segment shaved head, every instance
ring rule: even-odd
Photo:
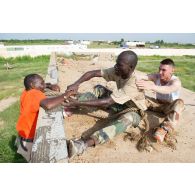
[[[26,90],[30,90],[32,88],[32,84],[35,85],[37,84],[35,83],[42,82],[42,80],[43,80],[41,76],[37,74],[30,74],[28,75],[24,78],[24,85]]]
[[[130,66],[132,66],[134,68],[136,67],[138,59],[136,53],[133,53],[135,52],[128,50],[130,51],[125,51],[119,54],[118,59],[117,57],[117,62],[122,61]]]
[[[117,75],[123,78],[124,79],[130,78],[130,77],[134,70],[137,64],[138,60],[136,53],[133,52],[133,51],[127,50],[129,51],[123,51],[122,54],[121,52],[117,58],[116,63],[115,67],[114,65],[116,75]]]

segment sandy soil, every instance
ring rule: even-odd
[[[176,150],[170,148],[163,144],[162,145],[158,144],[154,145],[156,149],[151,152],[142,151],[144,152],[139,152],[136,147],[136,142],[132,142],[128,140],[124,141],[124,133],[117,136],[111,141],[102,145],[99,145],[94,148],[88,148],[86,152],[81,155],[70,160],[70,162],[141,162],[195,162],[195,129],[194,131],[195,123],[195,93],[183,88],[181,96],[185,103],[185,109],[182,117],[177,129],[176,130],[178,134],[176,138],[177,138]],[[104,56],[101,58],[99,58],[98,65],[92,65],[92,61],[87,61],[81,60],[77,61],[69,60],[64,60],[63,63],[59,63],[59,74],[60,78],[59,83],[62,90],[66,89],[67,85],[71,84],[81,76],[84,72],[91,70],[109,67],[113,66],[114,62],[110,61],[109,57]],[[90,116],[80,113],[76,113],[70,117],[65,119],[65,132],[68,139],[80,137],[82,135],[88,135],[89,133],[99,129],[106,124],[106,122]],[[106,84],[105,80],[101,78],[94,78],[89,81],[84,83],[80,85],[79,92],[92,91],[93,86],[99,83]],[[150,113],[148,116],[150,124],[150,129],[156,126],[162,118],[158,118],[158,117]],[[140,131],[137,129],[130,129],[127,131]]]

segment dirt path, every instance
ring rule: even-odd
[[[18,98],[14,97],[9,97],[9,98],[1,100],[0,103],[0,112],[4,111],[4,110],[10,106],[18,100]]]
[[[139,152],[136,148],[136,142],[124,141],[124,134],[117,136],[111,141],[105,144],[96,146],[95,148],[88,148],[85,153],[69,161],[72,162],[195,162],[195,133],[194,129],[195,125],[195,93],[190,91],[186,89],[182,89],[182,93],[181,96],[184,100],[186,106],[184,111],[183,116],[177,129],[178,134],[177,139],[178,143],[176,145],[177,149],[175,150],[158,144],[156,147],[157,150],[153,150],[151,153],[147,152]],[[91,65],[91,61],[79,61],[75,62],[70,60],[60,66],[59,67],[60,80],[59,82],[62,90],[65,90],[67,85],[71,84],[81,76],[85,72],[91,70],[98,69],[104,67],[104,68],[113,66],[113,63],[110,61],[99,61],[97,65]],[[104,126],[105,124],[96,118],[91,117],[84,114],[75,114],[70,117],[65,119],[65,126],[66,134],[68,139],[75,138],[81,136],[83,132],[97,130]],[[99,83],[103,84],[107,83],[101,78],[95,78],[81,85],[79,91],[82,92],[91,91],[93,86]],[[150,120],[151,126],[155,124],[155,118],[154,117]]]

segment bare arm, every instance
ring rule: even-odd
[[[82,106],[97,107],[107,107],[115,103],[113,99],[110,97],[102,99],[95,100],[85,101],[83,101],[79,102],[81,101],[72,101],[68,103],[65,103],[64,106],[70,107],[74,106],[72,107],[77,106]]]
[[[87,72],[79,78],[76,82],[71,85],[68,86],[66,91],[70,91],[73,93],[71,94],[76,94],[78,90],[80,84],[84,82],[89,80],[94,77],[101,77],[101,70],[95,70],[93,71],[89,71]]]
[[[66,92],[65,93],[57,97],[50,98],[46,98],[44,99],[40,102],[40,106],[46,110],[52,109],[53,108],[59,105],[63,102],[64,102],[64,97],[67,96],[68,98],[69,94],[70,93]]]
[[[168,86],[161,86],[155,85],[155,83],[147,81],[141,80],[136,82],[137,85],[139,89],[153,90],[154,91],[158,93],[165,94],[169,94],[176,91],[180,89],[181,85],[181,84],[180,80],[176,79],[177,80],[173,80],[172,84]]]
[[[160,86],[154,85],[152,90],[158,93],[165,94],[169,94],[178,90],[181,88],[181,82],[178,80],[174,80],[170,86]]]
[[[139,75],[137,80],[142,80],[151,81],[155,82],[157,78],[157,74],[149,74],[145,75],[140,75],[142,76]]]

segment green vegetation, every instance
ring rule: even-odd
[[[9,58],[5,59],[0,57],[0,100],[4,98],[6,98],[10,96],[18,96],[20,95],[22,90],[23,90],[23,80],[26,75],[32,73],[38,73],[44,76],[46,72],[49,61],[49,56],[41,56],[33,58],[29,56],[25,56],[23,57]],[[6,64],[7,62],[15,67],[12,69],[7,70],[4,66],[5,62]]]
[[[151,48],[153,46],[159,46],[161,48],[167,48],[184,49],[195,49],[195,45],[191,44],[187,44],[171,43],[167,43],[159,41],[157,41],[153,43],[148,42],[145,44],[145,48]],[[119,48],[126,44],[125,43],[123,39],[120,40],[122,41],[116,41],[109,43],[101,41],[95,41],[91,43],[88,47],[89,48]]]
[[[17,133],[15,128],[16,124],[19,114],[19,102],[17,102],[4,111],[0,113],[0,137],[0,163],[11,162],[18,162],[16,163],[22,162],[26,162],[24,158],[16,152],[17,149],[14,144],[16,139]]]
[[[172,43],[167,43],[162,40],[158,40],[154,42],[146,42],[145,47],[146,48],[150,48],[154,46],[159,46],[161,48],[168,48],[185,49],[195,49],[195,45],[191,44]],[[87,47],[90,48],[118,48],[123,47],[123,44],[124,46],[126,41],[125,41],[122,37],[120,41],[113,41],[109,43],[104,41],[94,41]]]
[[[29,40],[22,40],[12,39],[10,40],[0,40],[0,42],[5,43],[3,44],[7,46],[10,45],[60,45],[58,44],[62,45],[66,43],[64,42],[69,40],[53,40],[47,39]],[[190,49],[194,49],[195,47],[195,45],[191,44],[172,43],[167,43],[162,40],[158,40],[154,42],[146,42],[145,48],[149,48],[153,46],[158,46],[161,48],[171,48],[184,49],[182,48]],[[88,48],[118,48],[123,46],[127,40],[124,40],[122,37],[120,41],[113,41],[109,43],[105,41],[92,41]],[[80,41],[76,41],[74,42],[78,42]],[[19,47],[18,50],[20,49]]]
[[[64,44],[64,40],[53,40],[45,39],[41,40],[43,39],[37,40],[20,40],[13,39],[9,40],[0,40],[0,42],[4,43],[4,45],[55,45]]]
[[[11,58],[4,59],[6,58],[0,58],[0,100],[7,97],[12,96],[19,97],[21,93],[24,88],[23,84],[23,80],[26,75],[32,73],[37,73],[45,77],[47,69],[49,62],[49,56],[41,56],[33,58],[28,56],[23,57]],[[19,101],[18,101],[4,111],[0,113],[0,162],[26,162],[20,155],[16,153],[16,149],[14,145],[15,140],[17,133],[15,127],[19,114]],[[8,70],[2,65],[7,62],[14,65],[13,69]]]
[[[148,47],[148,48],[152,46],[159,46],[161,48],[169,48],[184,49],[194,49],[195,47],[195,45],[191,44],[187,44],[175,43],[167,43],[162,40],[158,40],[153,43],[148,42],[146,43],[146,47]]]
[[[176,70],[175,75],[179,76],[180,80],[181,78],[182,86],[193,91],[195,91],[195,56],[189,56],[185,55],[187,56],[170,56],[169,58],[173,59],[176,65]],[[139,59],[137,69],[143,72],[150,73],[159,71],[158,70],[160,61],[166,58],[168,58],[164,56],[139,56]]]

